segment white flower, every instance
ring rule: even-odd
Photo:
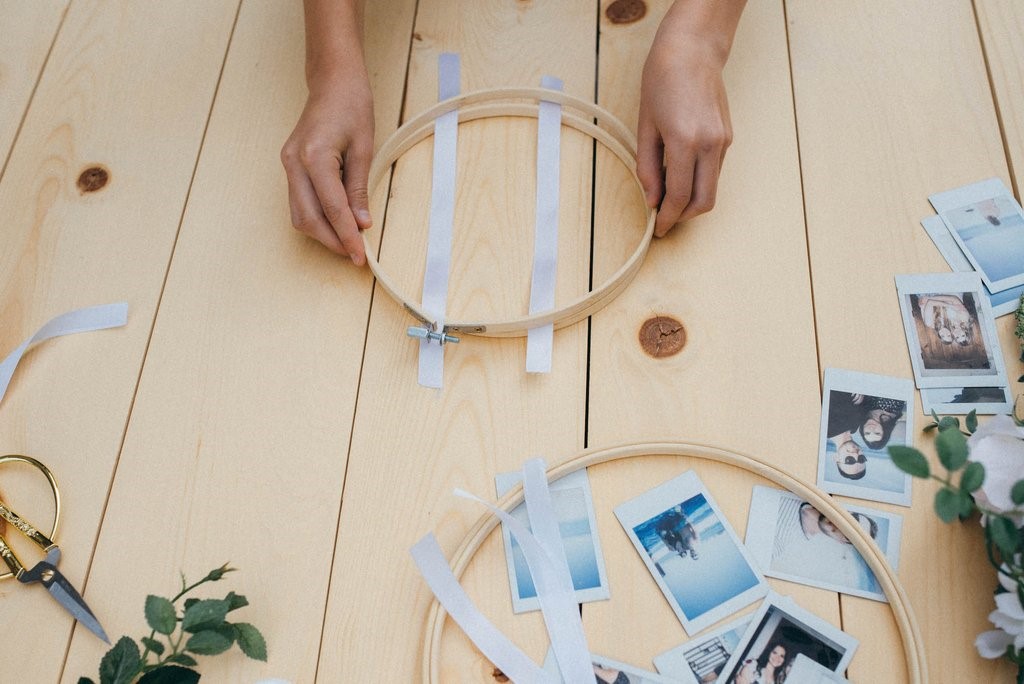
[[[998,578],[1000,583],[1007,592],[995,595],[997,609],[989,615],[989,619],[998,629],[980,633],[975,642],[976,647],[982,657],[992,659],[1003,657],[1006,653],[1008,646],[1013,645],[1015,651],[1020,651],[1024,646],[1024,609],[1020,602],[1016,582],[1004,572],[998,572]],[[1003,566],[1004,571],[1008,568]]]
[[[985,469],[985,481],[981,488],[974,493],[975,498],[979,504],[1001,513],[1011,512],[1018,510],[1011,500],[1011,489],[1017,481],[1024,479],[1024,428],[1019,428],[1010,416],[999,415],[980,426],[977,430],[967,441],[970,449],[969,460],[981,463]]]

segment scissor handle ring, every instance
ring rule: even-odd
[[[39,470],[45,477],[49,484],[53,494],[55,509],[53,524],[48,538],[55,539],[61,512],[61,502],[59,490],[55,478],[49,468],[39,461],[31,457],[13,454],[0,456],[0,465],[11,462],[21,462],[32,466]],[[0,575],[0,580],[15,576],[12,572],[5,572]]]

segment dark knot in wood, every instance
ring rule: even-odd
[[[644,322],[638,333],[639,342],[644,352],[653,357],[660,358],[676,354],[684,347],[686,340],[686,332],[681,322],[669,316],[656,316]]]
[[[77,181],[77,186],[82,194],[95,192],[101,189],[108,183],[110,175],[106,168],[96,165],[87,168],[81,173]]]
[[[606,9],[606,17],[614,24],[626,24],[635,22],[641,19],[646,15],[647,7],[644,0],[614,0]]]

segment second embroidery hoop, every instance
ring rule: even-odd
[[[375,156],[369,174],[370,197],[374,196],[392,165],[412,147],[433,134],[435,120],[441,115],[457,110],[460,123],[486,118],[509,117],[537,118],[540,101],[554,102],[571,109],[562,111],[561,123],[592,137],[614,154],[629,171],[642,197],[643,188],[635,173],[636,143],[633,134],[611,114],[599,106],[559,91],[540,88],[498,88],[471,92],[442,101],[406,123],[387,139]],[[504,321],[462,321],[454,318],[438,330],[437,322],[412,298],[401,292],[393,280],[384,273],[364,231],[363,236],[368,265],[382,288],[430,331],[437,333],[453,332],[493,337],[525,336],[529,329],[551,324],[557,329],[583,320],[608,304],[628,285],[639,270],[654,233],[655,209],[648,208],[644,233],[638,245],[623,265],[606,281],[561,308]]]

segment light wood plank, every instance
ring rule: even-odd
[[[638,278],[620,298],[593,318],[589,445],[598,446],[665,438],[710,444],[762,457],[812,481],[820,403],[797,153],[789,79],[784,17],[778,3],[750,3],[742,20],[726,74],[736,141],[726,157],[716,209],[655,243]],[[600,521],[612,585],[612,601],[584,606],[592,651],[651,668],[650,657],[686,640],[685,634],[611,513]],[[761,481],[730,467],[661,457],[648,463],[608,464],[591,472],[595,495],[612,507],[692,466],[706,483],[739,534],[744,535],[751,484]],[[651,38],[669,2],[660,2],[636,24],[615,25],[602,18],[599,100],[625,121],[636,122],[641,70]],[[619,226],[634,223],[640,200],[611,186],[606,189],[599,155],[595,237],[595,278],[620,262],[624,243]],[[656,360],[643,352],[637,338],[642,323],[655,315],[672,315],[684,324],[687,342],[680,354]],[[840,624],[836,595],[778,582],[776,587],[825,619]]]
[[[168,263],[234,15],[233,6],[220,4],[197,7],[187,25],[177,20],[180,12],[172,6],[113,2],[98,4],[78,3],[69,10],[0,187],[4,237],[0,257],[0,349],[10,350],[52,316],[76,307],[125,300],[131,305],[127,328],[64,339],[29,354],[0,410],[3,451],[33,454],[51,465],[64,489],[66,520],[58,539],[64,550],[62,568],[73,583],[83,586]],[[44,593],[5,583],[0,625],[6,634],[28,635],[0,645],[0,672],[18,672],[23,681],[56,681],[73,623]],[[83,196],[75,186],[80,171],[96,162],[109,169],[110,181],[103,190]],[[119,625],[109,617],[119,595],[86,592],[86,598],[109,631],[117,633]]]
[[[321,681],[418,681],[419,651],[430,594],[412,563],[407,550],[422,535],[433,530],[448,553],[482,510],[450,496],[455,485],[491,497],[495,473],[516,469],[530,455],[568,456],[582,445],[586,330],[582,324],[556,333],[552,375],[526,376],[524,340],[465,339],[446,353],[445,389],[439,394],[416,385],[416,346],[403,336],[410,319],[396,304],[378,292],[371,319],[319,675]],[[442,50],[462,54],[462,89],[537,84],[545,72],[564,78],[567,91],[586,98],[594,92],[594,7],[584,0],[559,3],[490,3],[420,0],[407,93],[407,118],[436,101],[436,60]],[[501,316],[525,307],[532,242],[536,126],[530,121],[489,121],[460,126],[457,207],[449,311],[476,311]],[[432,142],[427,141],[406,154],[396,171],[384,237],[382,264],[389,273],[405,272],[407,286],[418,294],[422,277]],[[562,148],[561,224],[559,302],[587,287],[590,201],[590,140],[565,133]],[[483,610],[539,661],[545,644],[537,615],[512,618],[499,543],[493,538],[463,582]],[[445,630],[444,681],[493,680],[490,667],[455,627]],[[366,640],[367,634],[387,634],[387,639]]]
[[[4,28],[4,49],[0,56],[0,180],[23,117],[28,108],[32,93],[37,83],[69,0],[47,0],[43,2],[22,2],[18,0],[3,0],[0,4],[0,20]]]
[[[794,79],[821,364],[912,378],[893,280],[893,274],[949,270],[917,222],[931,212],[927,195],[1007,171],[973,15],[969,3],[920,1],[885,5],[796,1],[788,3]],[[974,634],[988,628],[985,617],[992,608],[990,595],[995,582],[980,548],[980,530],[940,524],[932,510],[933,485],[917,482],[911,509],[898,509],[905,517],[900,573],[922,629],[931,676],[937,681],[1004,681],[1010,678],[1009,667],[980,659],[972,646]],[[865,643],[850,672],[855,679],[893,681],[903,662],[882,631],[882,606],[844,598],[843,621],[855,635],[873,629],[882,639]],[[1011,378],[1018,376],[1006,331],[1007,318],[1000,320]],[[916,436],[920,446],[930,452],[929,440]]]
[[[242,5],[167,285],[89,582],[96,595],[122,594],[124,601],[107,609],[110,623],[131,634],[146,633],[141,607],[147,592],[174,590],[179,568],[192,579],[228,560],[244,572],[229,576],[231,589],[248,596],[252,605],[236,618],[257,625],[268,639],[270,659],[265,665],[236,655],[203,663],[204,680],[249,682],[274,675],[307,682],[314,679],[359,373],[371,288],[371,276],[290,229],[284,173],[276,155],[298,117],[304,98],[301,4],[262,0]],[[388,60],[408,46],[414,2],[377,3],[371,14],[390,18],[391,33],[367,45],[371,63]],[[404,77],[403,69],[373,70],[378,97],[378,129],[395,128]],[[98,657],[96,643],[79,637],[73,643],[65,677],[70,681]],[[129,542],[133,572],[125,572]],[[223,595],[229,588],[216,586],[209,593]]]
[[[1024,4],[1011,0],[976,0],[974,3],[987,60],[987,67],[998,109],[1015,192],[1020,198],[1021,184],[1024,180],[1024,41],[1021,37],[1024,33]]]

